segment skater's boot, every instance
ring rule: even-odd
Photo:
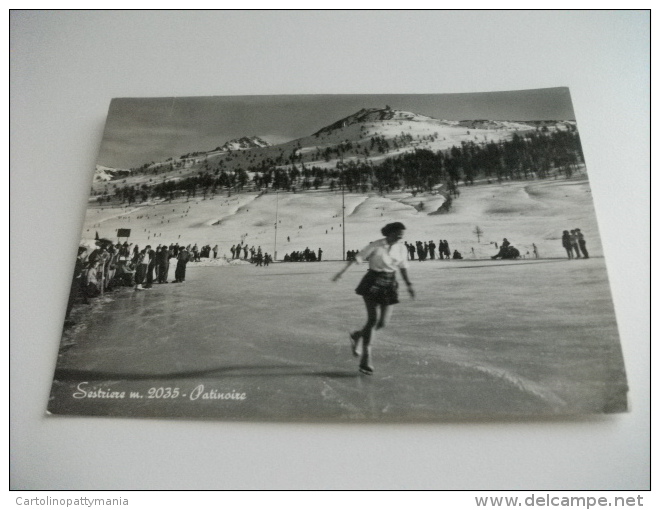
[[[372,375],[374,371],[371,361],[371,346],[363,346],[363,350],[359,368],[360,372],[367,375]]]
[[[359,343],[360,339],[362,336],[362,332],[360,331],[356,331],[349,333],[349,337],[351,345],[353,356],[357,357],[360,356]]]

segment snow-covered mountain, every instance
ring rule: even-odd
[[[94,172],[93,182],[101,182],[110,181],[122,177],[126,176],[131,174],[131,171],[127,169],[120,169],[112,168],[100,165],[96,165],[95,174]]]
[[[292,149],[301,164],[323,168],[334,168],[339,158],[344,162],[359,161],[377,164],[388,158],[420,149],[426,149],[434,152],[447,150],[466,143],[482,144],[492,142],[496,143],[512,138],[514,134],[532,131],[539,127],[535,124],[504,120],[471,120],[465,121],[438,119],[412,112],[394,109],[389,106],[382,108],[364,108],[327,126],[320,129],[313,134],[273,147],[286,153]],[[548,125],[549,129],[568,129],[564,126],[560,128],[558,124],[554,128]]]
[[[223,145],[216,148],[213,152],[224,152],[240,150],[246,150],[254,148],[262,148],[271,146],[270,143],[256,136],[249,137],[242,137],[238,139],[234,139],[227,142]]]
[[[374,164],[380,164],[386,159],[420,149],[425,149],[435,152],[448,150],[455,146],[459,147],[466,143],[482,144],[507,140],[517,134],[541,129],[556,130],[568,130],[576,125],[571,121],[527,121],[478,119],[466,120],[443,120],[407,111],[394,109],[389,106],[364,108],[355,113],[334,122],[307,136],[274,145],[257,136],[247,136],[230,140],[210,151],[193,152],[167,161],[147,164],[134,173],[126,170],[98,166],[94,180],[99,190],[107,188],[107,181],[126,179],[128,185],[152,184],[156,173],[159,180],[178,179],[201,172],[230,172],[240,169],[250,172],[261,171],[265,168],[290,168],[294,165],[322,168],[336,168],[338,161]]]
[[[473,129],[497,130],[506,129],[520,129],[524,130],[530,128],[530,124],[522,122],[511,121],[491,120],[481,119],[483,120],[462,120],[450,124],[457,126]]]
[[[389,121],[402,121],[425,122],[433,121],[438,122],[436,119],[406,111],[394,110],[387,106],[384,108],[364,108],[356,113],[342,119],[314,133],[314,137],[325,133],[330,133],[338,129],[344,128],[356,124],[362,124]]]

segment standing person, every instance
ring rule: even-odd
[[[133,250],[133,255],[131,261],[133,264],[137,265],[140,254],[139,246],[136,244]]]
[[[406,246],[407,246],[410,259],[410,260],[414,260],[415,256],[415,246],[411,243],[412,244],[407,244],[406,242]]]
[[[322,257],[323,251],[320,247],[318,250],[318,255],[317,260],[320,261],[322,260]]]
[[[368,245],[356,254],[355,260],[356,264],[368,259],[369,265],[369,270],[355,290],[357,294],[362,296],[367,310],[367,321],[362,329],[349,334],[353,352],[356,357],[360,356],[359,347],[360,339],[362,343],[362,349],[359,370],[362,374],[372,375],[374,370],[371,360],[371,347],[376,330],[384,328],[391,316],[392,310],[391,306],[399,302],[398,297],[398,283],[396,279],[396,269],[400,270],[403,279],[407,286],[410,296],[414,299],[415,295],[407,273],[408,264],[405,246],[399,242],[402,238],[405,227],[401,222],[386,224],[380,231],[385,237]],[[349,261],[343,269],[333,277],[333,281],[338,281],[354,261]]]
[[[416,244],[418,259],[418,261],[423,261],[423,245],[421,241],[417,241]]]
[[[581,258],[578,242],[578,237],[575,230],[571,230],[569,236],[570,241],[572,250],[575,252],[575,258]]]
[[[107,248],[110,257],[109,258],[106,265],[105,280],[105,289],[111,291],[113,290],[113,284],[117,268],[118,250],[110,243]]]
[[[95,242],[98,248],[89,255],[88,262],[88,267],[94,267],[97,273],[97,282],[99,293],[105,290],[108,284],[108,273],[112,254],[108,251],[112,246],[112,242],[106,239],[101,239]]]
[[[562,240],[562,245],[565,249],[567,253],[569,259],[573,259],[573,254],[570,236],[569,232],[566,230],[563,231]]]
[[[185,247],[182,247],[179,252],[177,258],[177,265],[175,271],[175,283],[181,283],[185,281],[186,266],[190,258],[189,253]]]
[[[163,283],[168,284],[167,278],[168,278],[169,267],[170,251],[167,246],[162,246],[156,254],[157,274],[157,279],[158,283],[163,284]]]
[[[151,249],[150,245],[145,246],[145,256],[142,263],[145,264],[145,260],[147,262],[146,279],[146,285],[143,286],[146,289],[152,288],[153,284],[154,276],[154,270],[156,263],[155,251]]]
[[[124,260],[128,259],[130,255],[130,250],[128,242],[125,242],[119,249],[119,257]]]
[[[589,258],[589,254],[586,248],[586,241],[584,236],[581,232],[580,229],[575,229],[575,230],[577,237],[579,246],[584,258]]]
[[[540,258],[539,257],[538,249],[534,242],[532,245],[533,249],[533,253],[536,259]]]
[[[148,263],[148,259],[145,264],[145,250],[141,250],[138,254],[135,264],[136,264],[135,283],[135,290],[142,290],[145,288],[143,284],[145,280],[147,271]]]
[[[217,257],[218,249],[218,245],[215,245],[212,250],[213,252],[213,258],[216,259]]]
[[[435,243],[431,240],[428,244],[429,249],[430,257],[431,260],[435,260],[435,251],[436,247]]]
[[[443,240],[444,248],[444,253],[447,259],[449,259],[451,255],[451,251],[447,240]]]

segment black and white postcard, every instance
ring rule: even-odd
[[[463,419],[543,417],[625,412],[628,408],[626,375],[580,133],[568,87],[522,91],[425,95],[325,95],[122,98],[112,100],[93,178],[77,258],[66,264],[72,271],[72,287],[47,411],[59,415],[207,418],[244,421],[415,422]]]

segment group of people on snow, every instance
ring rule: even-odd
[[[415,255],[417,255],[417,261],[424,261],[428,259],[432,260],[436,260],[436,247],[437,249],[437,259],[449,259],[453,257],[447,240],[440,240],[437,246],[433,240],[427,242],[417,241],[413,243],[404,242],[405,247],[408,255],[408,260],[415,260]],[[459,253],[455,251],[453,258],[462,258]]]
[[[562,244],[566,251],[569,259],[578,258],[589,258],[589,254],[587,250],[585,237],[579,228],[570,231],[566,230],[563,231],[562,240]]]
[[[294,251],[290,254],[285,254],[282,262],[318,262],[322,261],[323,250],[320,247],[317,252],[310,250],[308,246],[305,250],[301,251]]]
[[[273,260],[272,256],[264,251],[263,253],[261,246],[255,247],[253,246],[248,248],[247,244],[238,243],[230,248],[230,251],[232,256],[232,260],[247,260],[257,266],[268,266]]]
[[[175,264],[174,283],[181,283],[185,281],[188,261],[198,260],[204,254],[210,257],[212,251],[216,257],[218,248],[198,250],[197,245],[179,246],[180,244],[158,245],[154,250],[151,245],[146,245],[143,249],[131,243],[115,243],[107,239],[96,239],[95,248],[91,249],[86,246],[80,246],[78,250],[66,315],[67,320],[75,303],[80,300],[84,303],[89,303],[89,300],[105,292],[113,290],[117,287],[133,287],[136,291],[150,289],[154,283],[164,284],[168,283],[170,266]]]

